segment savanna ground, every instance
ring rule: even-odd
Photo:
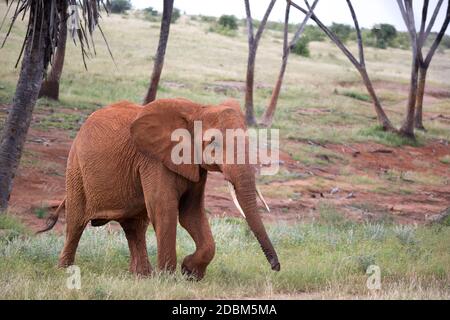
[[[104,17],[103,26],[117,64],[112,63],[102,38],[97,33],[96,56],[88,62],[88,71],[84,70],[79,48],[69,43],[62,80],[60,102],[39,99],[12,195],[9,214],[0,218],[0,297],[8,299],[75,299],[275,298],[450,298],[450,221],[437,224],[428,223],[450,206],[450,51],[437,53],[430,68],[424,115],[427,133],[419,132],[415,144],[377,129],[373,109],[358,75],[342,54],[329,42],[312,42],[310,59],[291,55],[274,126],[280,129],[281,144],[280,172],[275,176],[258,177],[259,184],[271,208],[271,214],[261,212],[280,258],[282,272],[271,272],[254,239],[232,204],[220,175],[210,175],[206,202],[217,246],[217,252],[204,280],[198,283],[187,281],[180,275],[160,275],[140,280],[127,272],[129,252],[124,235],[114,224],[101,228],[88,228],[82,238],[77,255],[77,263],[82,273],[82,290],[66,289],[67,273],[55,267],[63,242],[64,216],[53,231],[36,237],[33,233],[45,224],[45,216],[63,199],[65,163],[72,140],[83,121],[91,112],[107,104],[124,99],[141,103],[147,87],[159,33],[159,23],[146,21],[132,14]],[[243,102],[247,47],[245,29],[241,26],[237,35],[231,37],[208,31],[210,25],[199,18],[182,16],[172,28],[158,97],[183,97],[207,104],[216,104],[232,96]],[[401,121],[407,97],[410,68],[410,51],[397,49],[384,50],[368,48],[366,53],[369,71],[388,114],[398,125]],[[270,95],[279,67],[282,39],[281,31],[266,30],[261,42],[257,59],[255,103],[258,116],[262,113]],[[0,119],[2,123],[11,102],[18,74],[14,67],[25,31],[25,24],[17,24],[4,48],[0,50]],[[373,263],[381,268],[381,290],[368,291],[366,269]],[[177,250],[180,259],[194,250],[194,244],[183,229],[179,228]],[[154,266],[156,248],[153,230],[149,231],[148,244],[151,262]],[[5,14],[5,5],[0,2],[0,15]]]

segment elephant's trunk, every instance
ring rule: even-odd
[[[280,264],[274,248],[268,236],[260,216],[257,211],[256,196],[257,195],[254,174],[248,172],[252,171],[247,169],[248,170],[239,170],[239,173],[227,174],[226,175],[228,179],[235,188],[237,200],[245,215],[246,220],[251,230],[257,239],[265,255],[271,266],[272,270],[279,271],[280,269]]]

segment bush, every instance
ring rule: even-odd
[[[441,45],[445,48],[450,49],[450,36],[446,35],[444,35],[443,40],[442,38]]]
[[[291,48],[291,52],[295,54],[300,55],[304,57],[310,57],[309,43],[309,39],[305,37],[301,37],[294,47]]]
[[[353,28],[349,25],[344,24],[336,23],[333,22],[330,28],[330,30],[338,36],[340,40],[344,43],[348,40],[349,40],[351,34],[353,30]]]
[[[144,9],[143,8],[143,12],[149,15],[154,16],[158,16],[158,11],[156,10],[152,7],[148,7]]]
[[[213,16],[208,16],[200,15],[200,20],[203,22],[216,22],[217,20],[217,18]]]
[[[131,1],[129,0],[112,0],[111,3],[110,11],[113,13],[123,13],[126,11],[131,9],[132,7]]]
[[[396,29],[393,25],[387,24],[377,24],[371,29],[371,33],[374,37],[376,40],[376,44],[374,45],[378,48],[385,49],[389,46],[391,46],[392,41],[396,38],[397,34],[397,30]]]
[[[233,15],[223,15],[219,18],[218,23],[220,27],[226,28],[230,30],[237,30],[238,28],[238,19]]]
[[[307,38],[310,42],[312,41],[316,41],[320,42],[325,40],[326,36],[325,34],[319,27],[311,25],[307,25],[304,30],[302,37]]]
[[[232,37],[236,36],[236,30],[232,30],[217,24],[212,26],[207,30],[210,32],[214,32],[225,36]]]
[[[181,14],[180,10],[176,8],[174,8],[172,13],[171,22],[172,23],[174,23],[180,18]]]
[[[410,47],[410,37],[408,33],[406,32],[397,32],[397,36],[391,41],[390,45],[395,48],[405,49],[404,50],[411,48]]]

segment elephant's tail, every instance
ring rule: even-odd
[[[60,212],[65,208],[66,198],[67,197],[65,197],[58,207],[55,212],[48,217],[46,223],[46,227],[43,229],[36,232],[36,234],[42,233],[48,231],[52,229],[58,220]]]

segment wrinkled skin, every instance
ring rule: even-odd
[[[240,205],[245,213],[248,224],[259,242],[273,270],[280,270],[278,258],[257,212],[254,169],[249,165],[173,164],[170,157],[172,148],[177,142],[170,141],[173,129],[186,128],[193,134],[194,120],[202,120],[204,129],[217,128],[225,133],[225,128],[246,128],[244,118],[236,101],[229,100],[218,106],[203,106],[184,99],[161,99],[142,107],[126,101],[117,103],[94,112],[86,121],[75,138],[69,155],[66,174],[66,238],[59,262],[62,267],[73,264],[77,245],[84,229],[89,222],[94,226],[99,226],[113,220],[118,221],[126,234],[130,251],[130,272],[148,276],[152,271],[147,254],[145,234],[148,226],[151,222],[156,232],[158,265],[161,270],[174,271],[176,267],[176,237],[177,219],[188,232],[196,244],[196,251],[183,259],[182,272],[196,279],[202,278],[215,253],[215,245],[205,211],[204,196],[207,171],[219,171],[234,185]],[[212,141],[204,141],[204,147]]]

